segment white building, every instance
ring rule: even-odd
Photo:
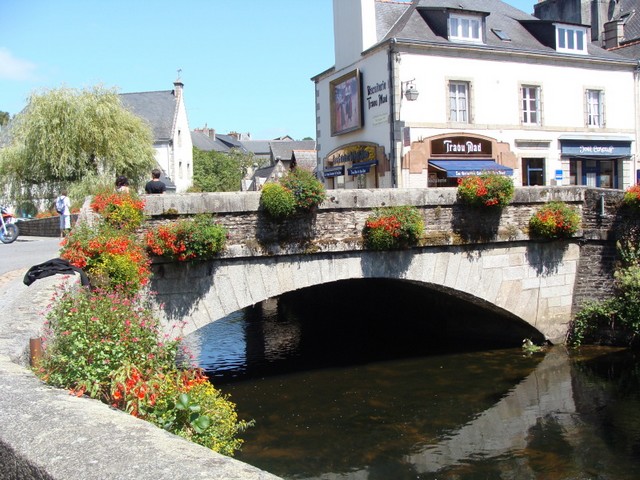
[[[591,44],[589,26],[540,20],[498,0],[415,0],[411,2],[380,0],[334,0],[335,66],[316,76],[317,142],[319,168],[329,188],[421,187],[455,185],[459,177],[491,169],[512,176],[516,185],[587,185],[622,189],[636,183],[636,134],[638,122],[634,99],[636,85],[636,62]]]
[[[149,124],[154,136],[154,143],[155,157],[158,167],[163,173],[161,179],[167,186],[167,190],[180,193],[185,191],[192,185],[193,175],[193,147],[183,95],[184,84],[179,80],[175,80],[173,90],[129,93],[119,95],[124,106]]]

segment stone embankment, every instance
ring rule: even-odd
[[[268,473],[190,442],[97,401],[84,397],[78,398],[65,391],[44,385],[29,369],[29,340],[41,332],[43,320],[42,313],[62,277],[51,277],[39,280],[27,288],[21,281],[27,269],[8,273],[0,278],[0,305],[2,312],[0,319],[0,480],[95,480],[118,479],[155,480],[203,479],[222,480],[242,479],[269,480],[278,478]]]

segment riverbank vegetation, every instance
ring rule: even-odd
[[[189,357],[180,349],[181,337],[166,334],[152,308],[151,293],[145,290],[151,275],[148,246],[140,234],[132,231],[124,218],[134,220],[142,216],[143,202],[128,194],[115,194],[94,198],[94,208],[105,215],[89,227],[85,222],[78,223],[64,242],[60,256],[85,271],[91,280],[91,287],[75,285],[60,289],[54,297],[46,317],[43,356],[35,368],[37,375],[48,384],[69,390],[78,395],[87,395],[185,438],[224,454],[231,455],[241,447],[242,441],[238,435],[252,424],[238,419],[234,404],[211,384],[203,372],[178,359]],[[203,258],[219,252],[224,245],[225,233],[208,218],[198,218],[192,221],[184,220],[179,232],[188,231],[196,244],[184,248],[191,258]]]

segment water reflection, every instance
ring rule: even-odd
[[[388,311],[365,310],[365,321],[341,303],[336,310],[348,311],[348,317],[320,315],[311,300],[305,298],[303,305],[270,303],[225,319],[196,342],[201,351],[201,363],[210,369],[215,382],[236,401],[241,418],[256,420],[256,426],[245,433],[245,446],[237,458],[288,479],[600,479],[625,480],[638,477],[640,454],[640,362],[632,352],[592,348],[574,352],[557,346],[541,354],[525,355],[520,348],[497,348],[473,351],[474,342],[447,343],[435,333],[452,330],[441,322],[438,329],[423,324],[430,312],[420,311],[408,320],[394,316],[393,330],[388,330]],[[452,317],[448,320],[473,325],[479,317]],[[469,314],[450,307],[458,315]]]

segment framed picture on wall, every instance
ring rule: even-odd
[[[332,136],[339,135],[359,129],[363,127],[362,108],[361,79],[360,73],[357,69],[330,82],[331,131]]]

